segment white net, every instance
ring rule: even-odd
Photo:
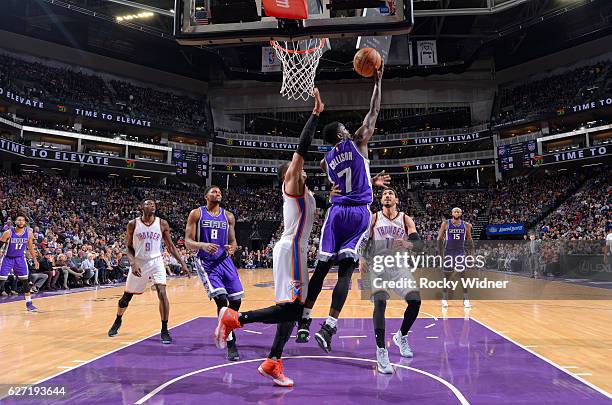
[[[272,41],[277,57],[282,62],[283,80],[280,92],[283,97],[296,100],[301,99],[306,100],[313,95],[316,71],[321,57],[324,51],[324,46],[326,42],[326,38],[313,38],[315,39],[302,40],[293,42],[281,41]]]

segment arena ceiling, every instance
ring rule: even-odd
[[[174,0],[4,0],[0,17],[0,29],[49,41],[191,77],[205,80],[222,78],[221,71],[230,79],[278,80],[278,74],[260,74],[261,54],[260,45],[193,47],[179,45],[172,39]],[[415,22],[410,39],[437,39],[440,66],[427,68],[415,66],[389,66],[386,77],[423,75],[463,71],[479,58],[494,58],[496,68],[501,69],[549,53],[610,34],[612,30],[612,1],[606,0],[414,0]],[[352,77],[351,62],[356,40],[333,40],[331,51],[325,54],[320,65],[320,79],[334,79]],[[150,15],[134,17],[138,13],[163,10],[166,16],[155,12]],[[117,17],[129,16],[133,18],[117,21]],[[125,5],[133,1],[139,8]]]

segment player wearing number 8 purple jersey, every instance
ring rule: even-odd
[[[324,127],[323,132],[326,142],[335,147],[325,155],[321,163],[322,169],[327,173],[329,180],[341,190],[341,195],[331,197],[332,206],[328,209],[321,233],[317,267],[311,279],[302,319],[299,326],[296,341],[303,344],[309,340],[310,313],[322,288],[323,282],[334,260],[338,263],[338,281],[334,288],[329,316],[319,332],[315,334],[316,341],[324,351],[329,352],[332,337],[336,330],[336,322],[346,300],[351,282],[351,277],[359,259],[361,245],[367,243],[371,213],[369,207],[372,201],[372,185],[370,177],[368,154],[368,142],[373,135],[380,106],[383,67],[374,74],[374,87],[369,111],[365,118],[361,127],[352,136],[342,123],[332,122]]]
[[[231,257],[237,248],[235,233],[235,215],[219,206],[222,200],[222,194],[219,186],[210,186],[205,193],[206,205],[192,210],[188,217],[185,234],[185,243],[187,248],[198,251],[198,260],[196,260],[196,269],[210,299],[214,300],[218,311],[225,306],[238,311],[240,307],[244,291],[239,275]],[[239,354],[236,347],[235,334],[232,332],[227,341],[227,358],[231,361],[239,360]]]
[[[21,282],[25,297],[26,305],[26,309],[30,311],[36,311],[37,309],[32,303],[30,292],[28,267],[25,257],[25,251],[28,250],[35,264],[35,268],[39,269],[39,264],[37,260],[35,248],[33,242],[33,233],[30,228],[26,226],[26,216],[20,215],[15,218],[15,226],[8,229],[4,232],[0,238],[0,292],[4,294],[4,285],[11,270]]]

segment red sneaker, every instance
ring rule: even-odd
[[[238,312],[232,309],[227,307],[222,307],[219,313],[218,320],[218,324],[216,328],[214,333],[215,339],[215,343],[218,348],[225,348],[228,337],[231,332],[235,329],[242,327],[238,319]]]
[[[270,359],[268,358],[259,366],[258,371],[262,376],[269,378],[273,381],[274,385],[284,387],[293,387],[294,385],[293,380],[283,374],[283,368],[282,359],[276,360]]]

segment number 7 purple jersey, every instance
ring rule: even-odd
[[[339,186],[342,195],[332,197],[331,202],[335,204],[348,205],[364,205],[371,204],[373,199],[371,179],[370,180],[369,160],[361,154],[355,144],[352,140],[347,139],[340,142],[330,151],[325,156],[328,177],[330,181]]]

